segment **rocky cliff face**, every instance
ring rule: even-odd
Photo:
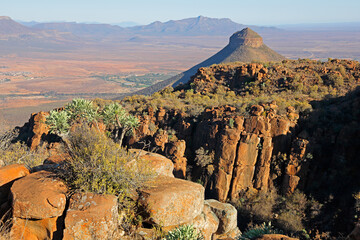
[[[131,141],[139,148],[139,143],[153,138],[156,146],[165,146],[164,151],[184,173],[187,165],[192,165],[196,168],[194,161],[194,155],[197,150],[202,148],[209,152],[214,151],[214,158],[211,163],[203,165],[204,168],[212,168],[212,174],[205,174],[193,171],[194,177],[206,179],[207,195],[224,202],[228,199],[236,202],[241,194],[247,191],[266,191],[272,183],[270,172],[271,158],[282,149],[289,149],[291,145],[291,138],[296,122],[280,116],[268,114],[275,111],[276,105],[272,103],[272,109],[265,105],[269,109],[264,112],[264,106],[254,105],[251,111],[251,115],[246,117],[237,115],[234,107],[226,106],[206,109],[195,124],[191,123],[183,114],[174,112],[167,112],[162,109],[152,113],[148,110],[150,114],[142,119],[141,126]],[[181,140],[171,141],[167,138],[162,137],[159,141],[159,134],[151,133],[150,127],[174,128]],[[180,149],[173,154],[175,147],[180,145]],[[184,154],[189,162],[184,159]]]

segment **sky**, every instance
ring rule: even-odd
[[[142,24],[148,24],[155,21],[162,21],[175,20],[199,16],[199,15],[216,18],[229,18],[236,22],[244,24],[265,25],[276,25],[289,24],[312,23],[353,22],[360,22],[360,13],[359,15],[360,4],[360,0],[257,0],[151,0],[129,0],[125,1],[121,0],[0,0],[0,16],[8,16],[16,20],[25,21],[37,21],[41,22],[58,21],[92,22],[111,23],[117,23],[130,21]]]

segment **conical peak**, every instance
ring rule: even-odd
[[[12,20],[10,17],[6,16],[0,16],[0,20]]]
[[[263,41],[261,36],[249,28],[244,28],[243,30],[236,32],[230,37],[230,40],[229,45],[236,46],[244,45],[247,46],[257,48],[263,45]]]

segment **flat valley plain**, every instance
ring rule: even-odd
[[[62,106],[71,99],[76,97],[93,98],[115,98],[127,93],[133,92],[142,88],[114,81],[98,76],[116,76],[120,79],[129,76],[139,76],[152,73],[170,76],[188,69],[219,51],[228,43],[229,36],[176,36],[156,37],[147,36],[143,37],[125,38],[117,41],[96,43],[92,42],[85,42],[79,45],[66,44],[61,46],[47,46],[31,47],[24,45],[4,45],[0,50],[0,128],[5,129],[24,124],[32,112],[45,111]],[[261,33],[265,44],[289,59],[306,58],[324,60],[328,58],[344,58],[360,60],[360,31],[309,31],[281,30],[274,33]]]

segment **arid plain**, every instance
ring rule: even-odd
[[[142,87],[128,87],[124,84],[99,77],[108,75],[121,77],[136,76],[152,73],[172,75],[188,69],[212,55],[218,51],[227,44],[229,36],[175,36],[139,36],[119,38],[118,41],[88,42],[83,41],[81,45],[68,43],[62,45],[31,47],[21,44],[15,46],[6,44],[0,50],[0,117],[3,125],[10,127],[23,123],[32,112],[51,109],[62,104],[73,97],[97,98],[115,98],[122,94],[138,90]],[[290,59],[305,58],[318,59],[337,58],[360,59],[360,32],[351,30],[332,30],[314,31],[280,30],[261,33],[265,43],[270,47]]]

